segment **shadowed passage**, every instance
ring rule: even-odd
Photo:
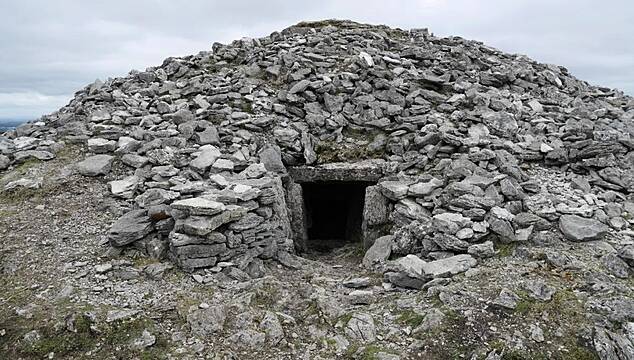
[[[308,247],[314,250],[325,251],[351,243],[362,241],[362,226],[365,191],[366,187],[373,184],[369,182],[315,182],[313,183],[302,183],[306,213],[306,220],[308,240]]]

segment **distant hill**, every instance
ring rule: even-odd
[[[26,119],[17,119],[19,120],[13,119],[0,119],[0,132],[3,132],[11,130],[23,123],[27,121]]]

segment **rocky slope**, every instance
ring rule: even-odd
[[[425,30],[401,30],[342,21],[302,23],[260,39],[244,39],[192,56],[168,59],[160,66],[85,87],[64,109],[0,136],[2,258],[0,351],[11,357],[110,357],[323,358],[579,358],[634,359],[634,306],[630,278],[634,261],[634,100],[618,91],[592,86],[571,76],[565,68],[537,63],[524,56],[506,54],[481,43],[457,38],[437,38]],[[345,248],[326,256],[309,255],[301,245],[294,171],[325,172],[334,162],[369,170],[379,180],[366,194],[382,205],[370,209],[364,229],[369,250]]]

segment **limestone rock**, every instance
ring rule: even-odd
[[[388,235],[379,238],[375,240],[374,244],[367,250],[362,261],[363,264],[366,268],[371,269],[377,265],[385,262],[390,257],[391,253],[392,245],[393,241],[393,237]]]
[[[8,168],[11,163],[11,160],[6,156],[0,154],[0,170],[3,170]]]
[[[111,193],[115,196],[125,198],[132,198],[141,180],[136,176],[132,175],[121,180],[117,180],[109,182]]]
[[[601,239],[603,236],[609,232],[609,228],[605,225],[596,220],[582,217],[575,215],[562,215],[559,220],[559,228],[563,234],[568,240],[575,241],[588,241]]]
[[[88,149],[92,152],[98,154],[103,154],[108,153],[114,151],[117,145],[116,141],[100,138],[90,138],[87,142]]]
[[[127,213],[116,221],[111,227],[108,234],[108,238],[113,246],[124,246],[142,238],[149,234],[153,229],[153,225],[145,210],[134,210]]]
[[[407,194],[409,190],[409,185],[407,182],[399,181],[386,181],[381,183],[380,182],[381,189],[383,194],[388,198],[394,201],[402,200]]]
[[[422,265],[422,273],[427,276],[435,277],[445,277],[455,275],[459,273],[464,272],[477,265],[477,261],[471,255],[465,254],[451,256],[447,258],[426,263]]]
[[[366,313],[354,313],[350,319],[345,326],[345,332],[347,336],[362,343],[372,343],[376,341],[376,330],[374,320],[370,314]]]
[[[201,197],[197,198],[193,198],[176,201],[171,204],[172,207],[176,209],[189,211],[188,212],[193,215],[214,215],[221,212],[225,210],[225,205],[219,202],[204,198]]]
[[[498,296],[493,302],[494,305],[513,310],[517,307],[517,303],[520,299],[519,296],[512,291],[508,289],[502,289]]]
[[[206,308],[192,310],[187,316],[187,322],[194,334],[202,338],[215,335],[224,329],[227,314],[224,305],[217,305]]]
[[[206,145],[202,147],[201,146],[199,155],[193,160],[190,162],[190,166],[194,169],[200,172],[204,172],[221,156],[221,152],[215,147],[211,145]]]
[[[33,159],[43,161],[47,161],[55,158],[55,154],[47,151],[29,150],[24,151],[19,151],[14,154],[14,161],[17,163],[21,163],[28,160]]]
[[[114,157],[109,155],[95,155],[89,157],[82,161],[76,164],[77,169],[80,174],[86,176],[97,176],[104,175],[110,172]]]
[[[425,196],[431,194],[434,190],[443,185],[443,181],[439,179],[434,178],[427,182],[418,183],[410,185],[408,191],[409,194],[415,197],[420,197]]]

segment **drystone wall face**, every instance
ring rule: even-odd
[[[504,242],[525,241],[553,228],[574,242],[600,238],[609,232],[631,237],[634,184],[634,100],[618,91],[592,86],[571,76],[564,67],[537,63],[524,56],[507,54],[478,43],[455,37],[438,38],[421,29],[408,31],[341,21],[332,21],[294,26],[259,39],[243,39],[227,45],[213,44],[213,51],[180,58],[167,58],[162,65],[104,82],[98,81],[79,91],[66,107],[0,137],[0,171],[30,160],[50,161],[65,145],[82,144],[89,154],[73,168],[84,176],[102,176],[109,182],[112,194],[129,210],[113,226],[108,235],[113,248],[135,247],[155,257],[169,256],[188,270],[228,260],[239,262],[242,268],[261,257],[284,258],[304,235],[290,230],[302,221],[297,199],[289,197],[287,168],[343,162],[353,164],[366,159],[379,159],[381,172],[366,198],[379,204],[365,213],[364,229],[369,245],[380,235],[393,234],[384,244],[394,254],[412,254],[432,258],[464,253],[489,257],[494,238]],[[540,167],[559,167],[565,191],[556,194]],[[38,187],[38,179],[22,179],[5,185],[4,192],[19,187]]]
[[[274,258],[280,248],[293,252],[293,243],[289,242],[290,228],[281,179],[277,177],[263,177],[255,179],[236,180],[228,184],[224,189],[217,191],[210,191],[203,197],[197,197],[172,202],[171,207],[178,211],[172,214],[176,219],[173,231],[169,235],[169,255],[181,267],[188,270],[204,267],[212,267],[221,261],[230,261],[240,268],[245,269],[255,258],[266,259]]]

